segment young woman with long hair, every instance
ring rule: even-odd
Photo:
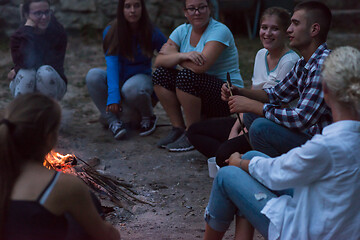
[[[10,81],[10,88],[11,92],[14,97],[27,93],[40,92],[46,95],[54,98],[58,100],[62,99],[66,92],[67,86],[67,79],[64,73],[64,62],[67,43],[67,35],[62,25],[57,21],[50,8],[50,4],[48,0],[24,0],[22,11],[25,22],[11,37],[10,41],[12,58],[13,58],[14,67],[8,75]]]
[[[63,239],[67,236],[68,222],[65,214],[69,214],[78,223],[91,239],[121,239],[118,231],[109,224],[103,221],[96,209],[87,186],[77,177],[49,170],[43,166],[44,158],[54,147],[57,141],[61,115],[61,109],[57,102],[42,94],[35,93],[20,95],[11,102],[5,110],[4,115],[0,117],[0,229],[0,238],[8,240],[28,240]]]
[[[117,14],[117,18],[110,23],[103,32],[103,49],[105,56],[107,71],[97,68],[90,70],[86,77],[87,86],[91,97],[101,114],[101,118],[105,119],[116,139],[122,139],[126,133],[125,123],[133,123],[136,125],[140,124],[140,136],[145,136],[150,134],[155,131],[157,118],[153,112],[152,98],[156,98],[153,94],[153,87],[151,77],[152,70],[151,65],[152,58],[154,54],[154,50],[160,51],[161,47],[167,41],[165,37],[151,22],[147,12],[144,0],[120,0],[118,4]]]

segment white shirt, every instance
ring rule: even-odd
[[[276,158],[270,158],[255,157],[250,161],[249,170],[250,174],[270,189],[276,190],[294,188],[294,198],[285,195],[269,200],[261,212],[270,219],[269,234],[269,239],[299,239],[303,240],[318,239],[347,239],[360,239],[360,121],[352,121],[348,120],[336,122],[324,128],[322,134],[317,135],[300,147],[294,149]]]
[[[295,64],[300,58],[295,52],[291,50],[284,54],[279,60],[275,68],[270,71],[268,65],[267,59],[268,50],[264,48],[258,51],[255,58],[254,68],[253,72],[252,81],[252,89],[260,89],[272,87],[278,83],[285,78],[285,77],[290,71],[294,66]]]

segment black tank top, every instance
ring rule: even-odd
[[[58,216],[55,215],[46,209],[43,205],[50,194],[61,172],[57,172],[44,190],[40,195],[36,201],[11,200],[7,213],[7,217],[5,225],[5,240],[64,240],[67,234],[67,221],[64,215]]]

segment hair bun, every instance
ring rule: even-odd
[[[359,102],[360,100],[360,79],[357,79],[357,81],[352,81],[352,82],[349,86],[349,88],[347,92],[348,95],[350,99],[351,99],[355,102]]]

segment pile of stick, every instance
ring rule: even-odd
[[[74,175],[78,177],[84,181],[93,191],[100,199],[108,198],[114,205],[118,207],[123,208],[129,211],[128,206],[137,204],[136,202],[147,204],[154,206],[152,203],[145,200],[140,199],[138,196],[139,194],[133,190],[132,191],[133,186],[123,180],[118,178],[101,172],[97,170],[89,164],[78,157],[71,154],[61,165],[55,165],[48,162],[46,165],[58,171]],[[81,162],[81,164],[77,163]]]

